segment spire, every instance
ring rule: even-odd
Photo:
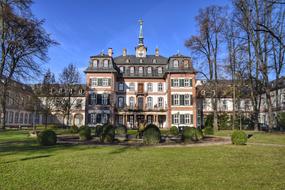
[[[143,41],[144,37],[143,36],[143,21],[141,18],[139,21],[140,26],[139,35],[139,45],[143,45],[144,44]]]

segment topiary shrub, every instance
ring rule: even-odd
[[[214,134],[214,130],[213,127],[207,126],[209,127],[205,127],[204,130],[204,134],[207,135],[213,135]]]
[[[199,140],[198,138],[197,129],[193,127],[185,127],[182,134],[182,140],[185,142],[194,142]]]
[[[115,127],[115,133],[116,139],[118,139],[120,141],[125,141],[127,138],[127,130],[126,126],[122,125],[119,125]]]
[[[79,132],[79,128],[75,125],[74,125],[70,127],[70,133],[75,134],[77,134]]]
[[[140,123],[138,129],[138,137],[141,138],[142,138],[143,134],[143,132],[146,127],[143,123]]]
[[[171,135],[175,135],[175,136],[179,134],[179,131],[177,127],[176,126],[172,126],[170,129],[170,133]]]
[[[103,128],[102,133],[100,137],[100,141],[103,143],[112,143],[114,141],[115,135],[115,130],[114,126],[110,124],[105,124],[107,125],[103,125],[102,128]]]
[[[52,130],[51,129],[47,129],[42,131],[38,134],[37,139],[40,145],[47,146],[55,145],[57,141],[57,137],[56,133]]]
[[[248,137],[247,139],[247,134],[243,131],[237,131],[237,130],[233,132],[231,136],[231,138],[232,144],[239,145],[245,145],[247,141]]]
[[[92,139],[91,133],[91,129],[87,126],[81,126],[79,129],[79,136],[80,140],[88,140]]]
[[[150,125],[147,125],[143,132],[143,143],[146,144],[158,144],[160,142],[161,138],[161,133],[159,129],[156,125],[152,124],[148,124]]]

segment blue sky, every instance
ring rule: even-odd
[[[44,67],[52,70],[56,75],[61,72],[64,67],[70,63],[76,64],[82,74],[82,78],[84,81],[84,75],[83,70],[88,66],[89,56],[99,54],[102,50],[106,53],[108,48],[112,47],[114,51],[114,56],[122,55],[122,48],[127,48],[128,54],[134,54],[134,48],[138,42],[138,38],[139,26],[138,21],[141,17],[144,21],[144,30],[145,44],[148,48],[148,54],[154,54],[154,49],[158,46],[161,55],[169,56],[179,52],[186,55],[190,55],[190,52],[184,46],[184,42],[187,38],[196,33],[197,29],[195,18],[200,8],[203,8],[209,5],[229,5],[229,0],[130,0],[109,0],[105,1],[89,0],[35,0],[32,10],[36,17],[40,19],[45,19],[44,27],[60,45],[53,47],[49,50],[49,60]]]

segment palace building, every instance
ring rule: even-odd
[[[129,55],[124,48],[121,56],[113,57],[113,48],[108,48],[108,54],[103,53],[90,57],[90,63],[88,67],[85,71],[86,75],[86,92],[87,99],[86,112],[88,124],[90,126],[109,122],[115,124],[123,124],[130,128],[137,127],[142,123],[153,123],[162,128],[174,126],[196,126],[196,108],[195,93],[196,74],[190,57],[179,54],[168,57],[161,56],[157,47],[154,54],[149,54],[144,43],[143,28],[143,21],[140,19],[140,28],[139,32],[138,43],[135,49],[135,55]]]

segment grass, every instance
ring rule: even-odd
[[[27,136],[27,132],[20,131],[6,132],[0,132],[0,190],[13,189],[104,189],[267,189],[285,189],[285,164],[284,160],[285,154],[285,148],[274,146],[261,146],[251,145],[241,146],[227,145],[219,146],[168,148],[146,147],[126,147],[116,146],[102,147],[89,145],[71,146],[58,145],[53,147],[44,147],[38,146],[35,139]],[[19,146],[15,146],[18,142]]]
[[[244,131],[248,134],[252,134],[254,135],[250,138],[248,140],[249,143],[258,143],[275,144],[281,144],[285,145],[285,133],[281,133],[273,132],[272,133],[257,131]],[[217,136],[226,136],[230,137],[232,133],[232,130],[219,130],[221,131],[216,131],[215,134]]]

